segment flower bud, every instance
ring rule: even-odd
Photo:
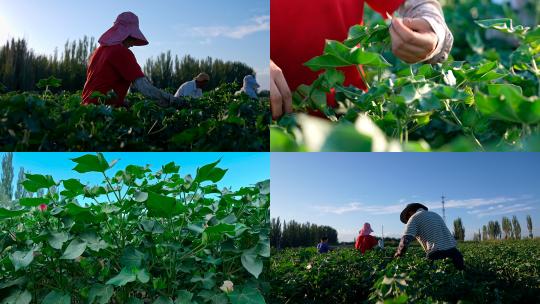
[[[225,281],[224,281],[222,286],[220,288],[223,292],[228,293],[232,292],[234,289],[233,287],[234,285],[232,281],[227,280]]]

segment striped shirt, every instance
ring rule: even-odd
[[[427,211],[423,209],[419,209],[415,214],[411,216],[405,228],[404,235],[409,235],[415,237],[420,243],[427,254],[436,251],[451,249],[456,247],[457,243],[453,236],[445,224],[441,216],[436,213],[431,211]]]

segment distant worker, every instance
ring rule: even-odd
[[[201,73],[193,79],[182,84],[177,91],[174,96],[177,97],[182,97],[201,98],[203,95],[202,89],[207,86],[210,79],[209,75],[205,73]]]
[[[258,90],[260,86],[257,82],[255,76],[251,75],[248,75],[244,77],[243,82],[243,86],[240,91],[236,91],[235,95],[239,95],[243,93],[244,93],[253,99],[258,99],[257,90]]]
[[[447,258],[451,259],[457,270],[464,270],[464,265],[463,256],[456,247],[457,243],[440,215],[434,212],[428,210],[427,206],[417,203],[407,205],[400,215],[400,220],[406,225],[404,234],[394,257],[399,257],[403,255],[412,240],[417,239],[426,253],[426,257],[430,260],[435,260]]]
[[[131,85],[147,98],[157,100],[159,105],[164,106],[169,106],[174,103],[181,103],[180,99],[174,98],[172,94],[167,93],[153,86],[145,76],[133,53],[129,48],[136,46],[142,46],[150,44],[139,28],[139,19],[134,13],[128,12],[124,12],[118,16],[112,27],[102,35],[99,41],[100,46],[94,51],[90,58],[87,73],[87,78],[82,95],[82,104],[96,104],[99,102],[96,98],[92,98],[93,93],[98,92],[104,95],[108,95],[112,90],[116,97],[105,102],[116,107],[127,106],[124,100]]]
[[[359,232],[359,234],[356,240],[355,247],[356,249],[361,251],[362,255],[363,254],[368,250],[372,250],[371,249],[378,245],[377,239],[373,236],[369,235],[373,232],[369,223],[364,223],[363,227]]]
[[[317,244],[317,249],[318,253],[328,253],[330,249],[330,248],[328,244],[328,237],[324,236],[321,239],[320,243]]]

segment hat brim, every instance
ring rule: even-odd
[[[400,221],[405,224],[408,222],[409,218],[407,215],[410,211],[414,211],[415,213],[418,209],[422,208],[426,210],[428,210],[428,209],[425,205],[418,203],[414,203],[412,204],[408,204],[403,210],[400,215]]]
[[[109,46],[121,44],[124,40],[130,37],[134,38],[135,40],[133,44],[137,46],[142,46],[150,44],[144,35],[139,28],[135,27],[130,27],[119,25],[114,25],[101,36],[99,40],[99,43],[104,46]]]

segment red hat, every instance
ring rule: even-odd
[[[109,46],[121,44],[126,38],[131,37],[136,39],[134,45],[141,46],[150,44],[139,28],[139,19],[134,13],[130,12],[124,12],[118,16],[112,27],[100,37],[99,41],[100,45],[105,46]]]

